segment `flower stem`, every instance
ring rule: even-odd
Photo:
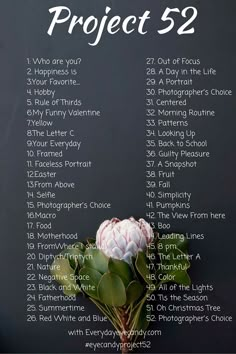
[[[119,334],[121,330],[118,326],[118,322],[117,324],[116,318],[113,317],[99,302],[91,298],[90,299],[100,310],[110,321],[114,327],[118,332]]]
[[[131,304],[128,309],[130,310],[128,312],[127,309],[125,313],[128,315],[128,319],[126,324],[129,325],[130,323],[133,312],[133,304]]]
[[[124,310],[126,309],[122,309],[121,313],[121,317],[122,327],[123,327],[122,332],[120,337],[122,346],[122,354],[125,354],[129,352],[128,344],[129,342],[129,324],[128,326],[129,314]]]

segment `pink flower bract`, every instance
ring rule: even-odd
[[[111,220],[107,220],[102,223],[99,228],[96,235],[96,244],[97,248],[101,250],[109,257],[126,261],[127,263],[131,263],[131,257],[136,255],[139,251],[145,251],[146,247],[151,243],[154,237],[153,231],[149,223],[148,223],[143,219],[139,219],[137,222],[132,216],[128,219],[121,220],[117,218],[112,218]]]

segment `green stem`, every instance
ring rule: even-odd
[[[124,354],[128,353],[129,349],[128,348],[128,343],[130,343],[129,335],[128,334],[129,330],[128,321],[128,313],[126,313],[126,309],[124,308],[120,308],[120,313],[121,319],[123,326],[123,331],[120,336],[120,338],[122,345],[122,354]]]
[[[130,304],[125,311],[126,315],[129,311],[131,311],[132,304]]]
[[[128,309],[129,309],[129,316],[126,324],[128,325],[130,322],[133,312],[133,304],[131,304]],[[126,315],[128,313],[126,310]]]
[[[148,295],[149,295],[153,292],[155,291],[149,291],[151,290],[147,291],[147,292],[144,297],[144,298],[140,300],[138,304],[137,303],[133,309],[134,312],[138,307],[139,309],[140,304],[142,303],[144,299],[146,300]]]
[[[91,298],[90,299],[100,310],[110,321],[114,327],[118,332],[119,334],[121,329],[117,326],[116,321],[117,323],[116,319],[111,316],[107,310],[105,310],[103,306],[98,302],[95,300]]]
[[[140,300],[138,304],[137,303],[133,309],[134,312],[137,308],[138,308],[140,304],[143,300]],[[145,296],[146,298],[146,295]]]
[[[137,324],[138,318],[139,320],[140,313],[146,301],[148,296],[157,290],[160,283],[155,287],[155,290],[148,290],[143,299],[135,306],[133,310],[137,310],[132,320],[131,324],[132,326],[130,331],[134,330]],[[139,335],[137,335],[134,340],[134,343],[137,340],[138,336]]]
[[[120,319],[120,315],[117,309],[115,308],[117,307],[114,307],[114,311],[118,319],[119,319],[122,331],[124,331],[124,326],[121,320]]]
[[[109,311],[110,316],[113,318],[117,325],[121,327],[121,323],[119,318],[117,318],[117,316],[115,312],[113,311],[112,307],[110,307],[107,305],[105,305],[105,306],[107,310],[108,313]]]
[[[140,304],[135,314],[131,323],[132,327],[131,326],[131,331],[134,330],[140,315],[140,313],[144,304],[146,301],[146,295],[139,304]]]

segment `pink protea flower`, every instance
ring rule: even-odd
[[[128,219],[121,220],[117,218],[112,218],[111,220],[107,220],[102,223],[99,228],[96,235],[96,244],[97,248],[101,250],[109,257],[126,261],[127,263],[131,263],[131,257],[136,255],[139,251],[144,251],[146,248],[152,241],[154,237],[153,231],[150,225],[143,219],[139,219],[137,222],[132,216]]]

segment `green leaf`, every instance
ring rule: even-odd
[[[100,301],[104,304],[111,306],[119,307],[124,305],[126,302],[126,295],[125,288],[123,282],[119,276],[115,274],[111,273],[107,273],[102,276],[102,277],[99,283],[98,288],[98,294]]]
[[[151,314],[150,305],[148,308],[147,303],[146,301],[143,303],[141,303],[141,308],[139,307],[135,315],[136,315],[135,324],[134,330],[139,331],[144,330],[142,331],[146,331],[149,325],[150,321],[149,322],[149,317]]]
[[[98,284],[102,276],[101,273],[100,273],[94,269],[86,267],[85,267],[81,269],[79,273],[81,288],[87,295],[95,299],[99,300],[98,295]]]
[[[63,289],[62,289],[65,295],[75,295],[79,293],[80,289],[76,281],[74,271],[71,267],[68,259],[60,257],[56,257],[53,263],[50,268],[50,271],[52,275],[59,284],[62,285]]]
[[[148,310],[145,302],[144,304],[140,313],[140,314],[137,325],[136,326],[136,330],[139,331],[141,330],[146,331],[148,327],[150,322],[149,321],[147,318],[151,315],[151,312],[149,308]]]
[[[121,278],[123,282],[125,287],[127,287],[129,283],[133,280],[133,274],[131,269],[127,263],[125,261],[116,259],[110,258],[108,264],[108,268],[111,273],[115,273],[116,274]]]
[[[85,252],[86,248],[86,246],[81,242],[76,242],[73,246],[78,249],[82,252]]]
[[[174,271],[180,270],[181,271],[186,271],[190,266],[189,258],[187,254],[178,249],[175,249],[166,254],[160,252],[159,255],[161,262],[162,267],[159,267],[163,273],[170,273]]]
[[[135,262],[135,266],[137,270],[143,279],[147,284],[151,284],[152,282],[151,278],[151,274],[149,270],[148,265],[149,263],[147,258],[144,252],[140,251],[139,251],[137,255],[137,257]]]
[[[92,245],[96,243],[96,239],[92,238],[87,238],[87,242],[88,244],[92,244]]]
[[[84,251],[81,250],[81,246],[76,244],[67,247],[61,254],[69,260],[70,264],[73,269],[76,269],[78,265],[81,267],[83,266],[84,260]]]
[[[136,280],[138,280],[142,281],[143,279],[139,274],[135,267],[136,257],[132,256],[131,258],[131,262],[130,266],[134,275]]]
[[[187,251],[187,242],[183,235],[171,234],[172,237],[168,239],[163,239],[158,242],[158,247],[160,262],[157,273],[157,277],[158,279],[162,278],[161,283],[173,282],[184,285],[189,285],[191,282],[189,277],[187,273],[187,269],[191,266],[190,265],[189,259]]]
[[[188,242],[184,235],[180,234],[175,234],[173,233],[169,235],[169,238],[162,239],[162,237],[158,242],[158,250],[159,250],[164,253],[168,253],[174,249],[179,249],[183,252],[186,253],[187,251]]]
[[[163,276],[165,277],[158,285],[165,283],[172,282],[183,285],[188,286],[191,284],[191,280],[187,272],[185,271],[178,271],[170,273],[169,273]]]
[[[135,280],[133,280],[128,286],[126,290],[126,304],[130,304],[135,302],[135,301],[139,299],[139,298],[142,294],[144,289],[143,285],[139,282]]]
[[[157,278],[160,279],[160,275],[161,275],[161,279],[165,279],[160,281],[162,282],[160,283],[173,282],[174,282],[185,285],[189,285],[190,281],[190,279],[187,273],[187,269],[190,267],[190,263],[188,259],[188,255],[178,249],[174,249],[169,253],[161,253],[159,254],[161,261],[160,265],[159,263],[159,268],[157,272]]]
[[[84,266],[87,267],[94,269],[103,274],[108,271],[108,258],[103,252],[98,249],[89,248],[85,250],[84,257]]]
[[[185,271],[181,272],[177,272],[175,276],[175,282],[179,284],[181,284],[185,286],[187,286],[191,285],[191,280],[187,272]]]

